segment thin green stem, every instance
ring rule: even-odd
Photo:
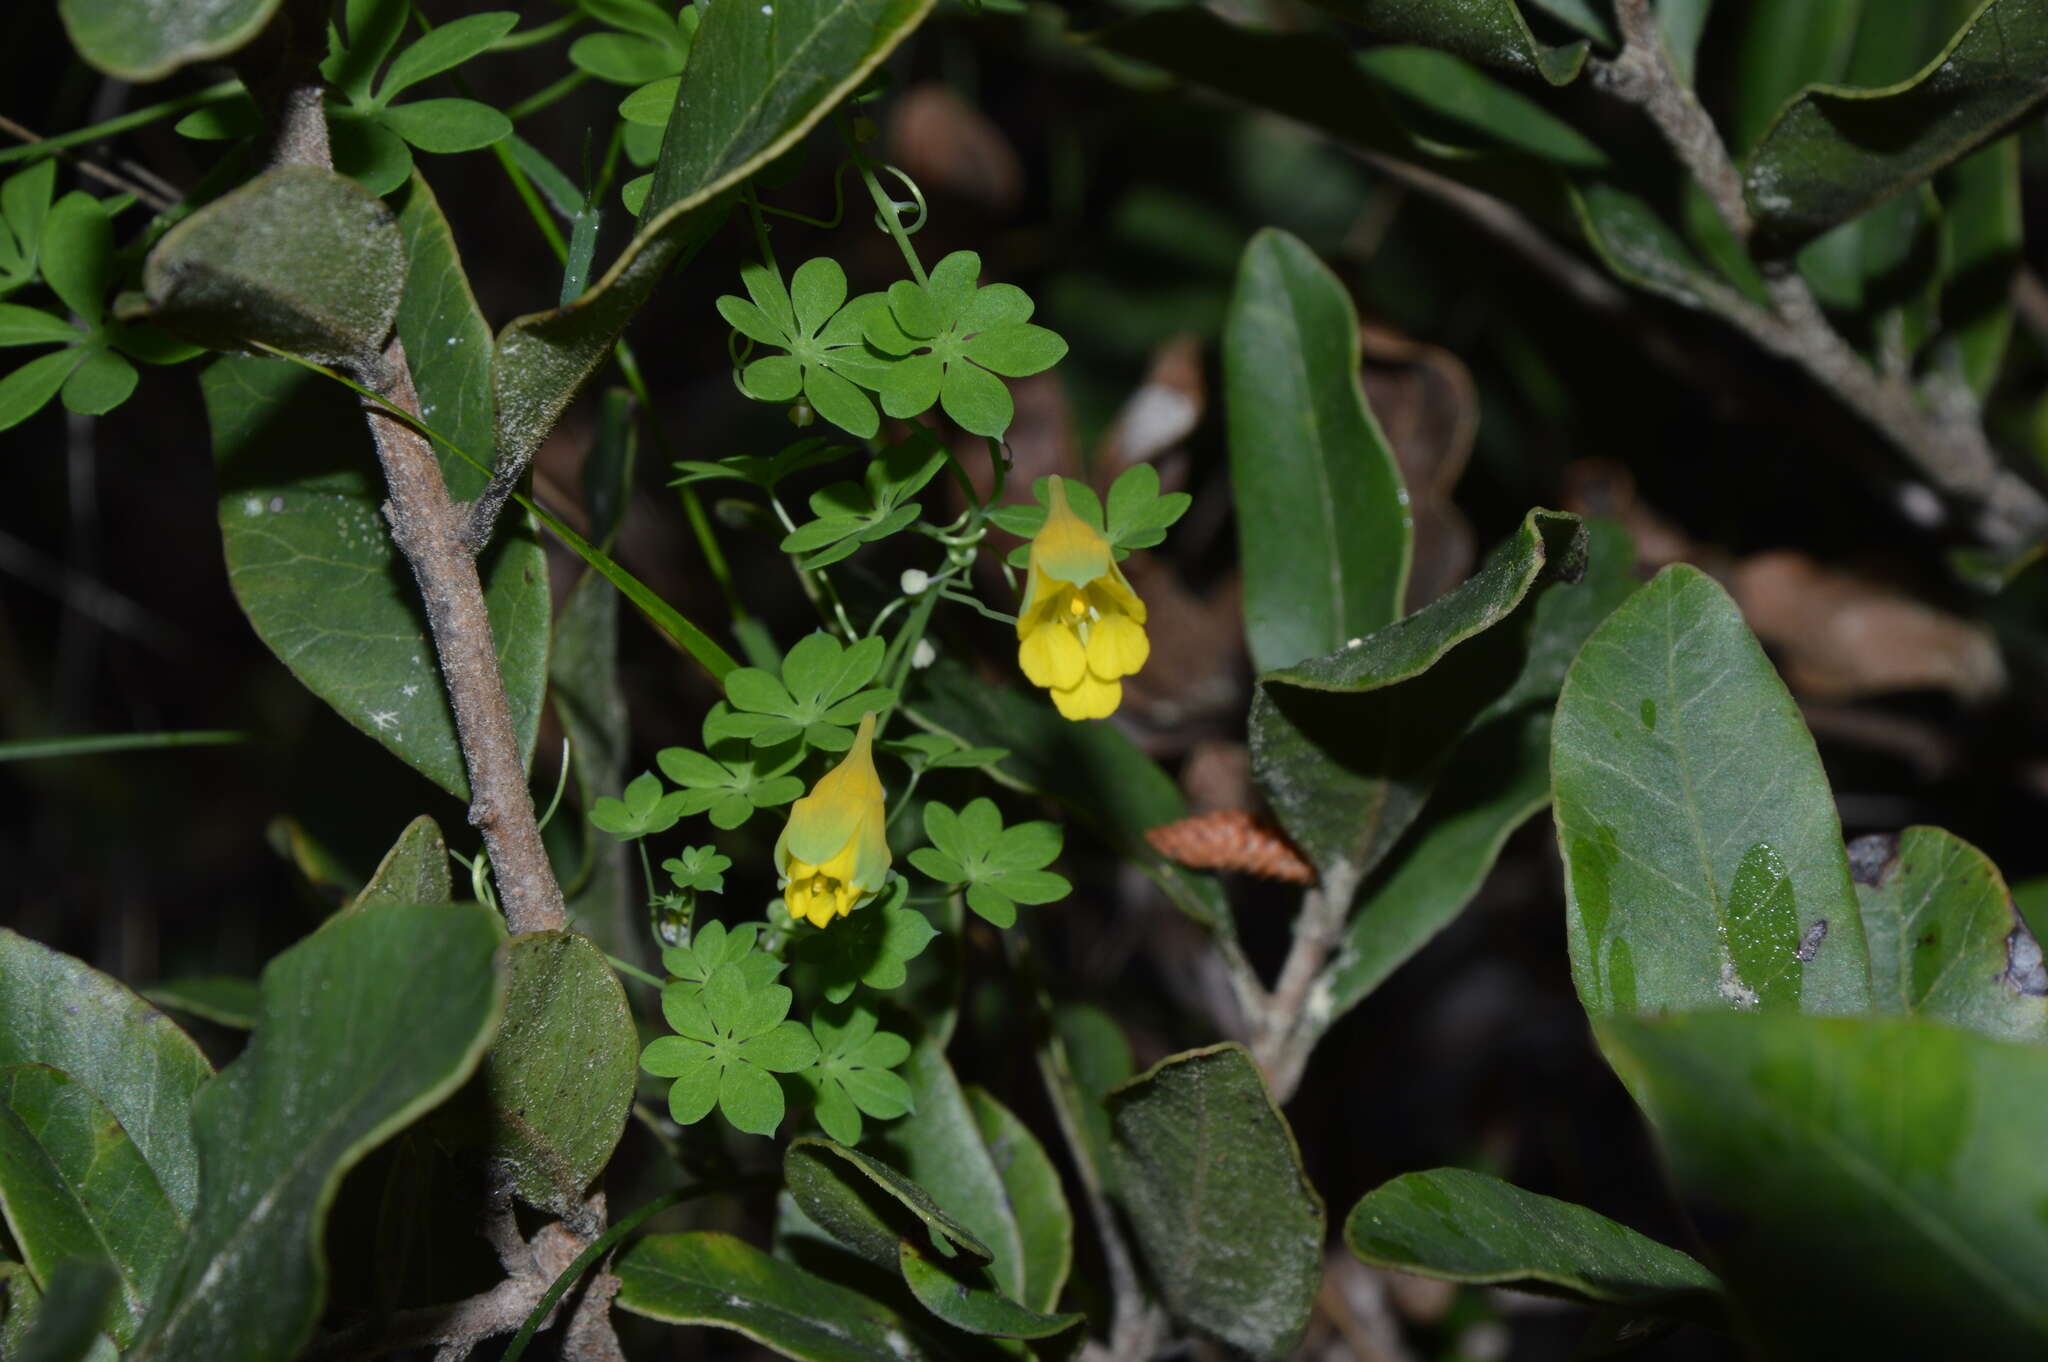
[[[629,962],[608,954],[606,958],[617,972],[658,989],[666,988],[666,982],[659,977]]]
[[[568,244],[555,223],[552,214],[527,175],[502,141],[493,145],[492,150],[539,229],[559,261],[566,262],[568,255]]]
[[[987,606],[976,597],[967,593],[948,590],[943,592],[946,599],[955,603],[969,606],[989,619],[1012,626],[1016,626],[1017,620],[1016,616],[995,610]]]
[[[140,750],[237,744],[248,741],[249,735],[243,732],[211,730],[103,734],[26,740],[0,743],[0,762],[64,758]]]
[[[108,139],[127,131],[203,106],[223,101],[242,91],[244,85],[238,80],[227,80],[204,89],[128,112],[88,127],[52,136],[0,151],[0,164],[32,159],[73,146]]]
[[[547,42],[580,24],[585,16],[580,12],[572,12],[555,20],[524,30],[510,33],[493,44],[487,51],[495,53],[517,50]]]
[[[559,807],[566,787],[570,771],[572,749],[570,737],[564,735],[562,747],[562,759],[558,782],[549,805],[538,821],[538,827],[544,830]]]
[[[588,73],[578,70],[565,75],[533,94],[504,110],[506,117],[517,123],[549,107],[587,83],[591,78]]]
[[[640,838],[635,841],[643,871],[648,903],[651,905],[658,901],[652,872],[651,860],[646,849],[645,838]]]
[[[883,191],[872,169],[872,163],[856,150],[854,154],[854,164],[875,204],[885,229],[896,243],[913,277],[921,287],[929,281],[924,268],[902,225],[895,201]]]

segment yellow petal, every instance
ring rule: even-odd
[[[791,863],[799,861],[822,867],[831,864],[859,838],[867,843],[861,869],[871,873],[887,872],[887,844],[883,845],[880,872],[872,871],[872,837],[864,834],[869,823],[878,828],[885,823],[884,792],[872,760],[873,715],[864,716],[853,746],[835,768],[817,781],[810,793],[796,801],[775,849],[776,865],[785,876]]]
[[[1066,688],[1077,684],[1086,673],[1086,653],[1073,630],[1059,623],[1048,622],[1040,625],[1024,636],[1019,649],[1019,666],[1026,676],[1034,685],[1051,688]]]
[[[1067,502],[1062,479],[1055,475],[1050,479],[1048,517],[1033,539],[1029,551],[1026,608],[1035,602],[1031,594],[1034,579],[1048,577],[1083,587],[1113,570],[1114,562],[1108,541],[1073,511]]]
[[[1109,572],[1103,579],[1091,584],[1087,591],[1091,602],[1101,614],[1118,613],[1126,614],[1142,625],[1148,618],[1145,603],[1134,591],[1120,569],[1112,562]]]
[[[1052,689],[1051,695],[1061,715],[1071,720],[1099,719],[1109,717],[1120,704],[1122,693],[1121,682],[1085,675],[1080,683],[1072,688]]]
[[[1087,667],[1092,676],[1105,680],[1136,673],[1142,668],[1149,655],[1149,642],[1141,625],[1130,617],[1120,614],[1105,614],[1092,625],[1086,649]]]

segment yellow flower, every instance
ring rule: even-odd
[[[1024,598],[1017,623],[1020,668],[1032,683],[1047,688],[1062,716],[1076,720],[1108,717],[1122,699],[1121,677],[1137,673],[1147,660],[1150,645],[1143,629],[1147,610],[1117,566],[1108,541],[1069,508],[1062,480],[1055,475],[1051,481],[1047,520],[1030,545]]]
[[[863,717],[853,746],[837,766],[818,780],[809,794],[797,800],[773,851],[789,914],[821,928],[851,911],[883,888],[892,861],[885,834],[884,793],[872,760],[873,713]]]

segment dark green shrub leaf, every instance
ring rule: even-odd
[[[1344,287],[1304,243],[1270,228],[1254,238],[1243,254],[1223,341],[1233,489],[1244,573],[1244,610],[1254,667],[1266,672],[1331,652],[1398,619],[1411,561],[1412,525],[1400,471],[1359,386],[1358,318]]]
[[[869,1298],[765,1254],[728,1235],[706,1232],[649,1236],[623,1255],[615,1270],[622,1284],[616,1303],[625,1310],[672,1324],[707,1324],[733,1330],[801,1362],[921,1362],[934,1356],[900,1316]]]
[[[1001,1178],[1019,1232],[1023,1255],[1024,1287],[1018,1302],[1034,1311],[1050,1312],[1056,1309],[1071,1266],[1073,1247],[1073,1217],[1057,1170],[1036,1136],[1009,1110],[983,1089],[970,1087],[965,1092],[994,1166]]]
[[[342,1175],[371,1149],[447,1096],[474,1070],[497,1024],[503,989],[492,959],[503,937],[497,915],[482,907],[397,905],[338,915],[310,938],[275,958],[263,973],[264,1013],[247,1048],[194,1103],[193,1128],[207,1176],[182,1254],[159,1292],[133,1358],[290,1357],[310,1336],[325,1291],[319,1228]]]
[[[360,892],[353,899],[350,907],[359,908],[381,904],[436,904],[453,902],[454,896],[446,841],[433,819],[423,814],[408,824]]]
[[[254,628],[298,678],[346,719],[456,797],[467,798],[467,780],[449,706],[410,573],[391,545],[379,509],[384,497],[363,418],[352,394],[317,376],[273,360],[217,360],[202,375],[222,495],[220,514],[232,585]],[[428,421],[479,461],[490,458],[489,336],[460,267],[448,226],[422,179],[408,187],[398,226],[411,263],[397,322]],[[530,759],[545,690],[550,608],[544,555],[525,516],[513,516],[477,562],[522,755]],[[453,498],[474,497],[488,475],[445,449],[441,467]]]
[[[1248,1052],[1234,1043],[1172,1056],[1108,1095],[1118,1192],[1158,1289],[1175,1318],[1261,1360],[1289,1357],[1305,1333],[1322,1272],[1323,1204],[1302,1168],[1298,1148]]]
[[[1744,171],[1745,195],[1767,246],[1786,250],[1912,186],[2006,130],[2048,94],[2048,12],[2026,0],[1988,0],[1941,54],[1914,76],[1895,85],[1873,89],[1811,85],[1781,112],[1749,158]]]
[[[1365,29],[1378,42],[1409,42],[1442,49],[1476,63],[1541,77],[1554,86],[1574,81],[1584,65],[1589,45],[1583,41],[1554,46],[1538,42],[1514,0],[1479,0],[1447,7],[1436,0],[1316,0],[1320,7]]]
[[[784,1158],[785,1183],[798,1206],[811,1221],[844,1246],[878,1266],[896,1268],[900,1243],[921,1243],[940,1256],[984,1265],[992,1260],[988,1246],[954,1218],[923,1188],[879,1160],[831,1141],[807,1137],[792,1142]]]
[[[1896,836],[1869,836],[1850,844],[1850,862],[1868,948],[1873,1010],[1923,1015],[2006,1040],[2048,1040],[2048,968],[2044,968],[2041,945],[2020,918],[2001,874],[1980,850],[1940,828],[1911,827]]]
[[[490,1106],[489,1152],[527,1203],[566,1218],[581,1209],[586,1188],[604,1168],[625,1127],[637,1079],[638,1037],[624,992],[610,965],[589,939],[572,932],[542,932],[514,938],[508,947],[505,1021],[483,1065],[482,1075]]]
[[[1861,1010],[1870,998],[1865,946],[1832,796],[1810,737],[1788,692],[1725,592],[1696,568],[1670,567],[1613,612],[1588,640],[1567,677],[1557,708],[1552,757],[1558,839],[1566,868],[1568,936],[1578,992],[1589,1013],[1766,1006],[1817,1012]]]
[[[1726,1324],[1719,1281],[1694,1259],[1581,1206],[1537,1194],[1473,1171],[1445,1168],[1403,1175],[1366,1194],[1345,1222],[1346,1243],[1359,1258],[1378,1267],[1468,1284],[1494,1284],[1638,1311],[1676,1315],[1717,1326]]]
[[[197,1194],[199,1165],[189,1118],[194,1097],[211,1074],[210,1066],[186,1033],[119,983],[72,958],[0,928],[0,1065],[43,1064],[61,1071],[106,1107],[143,1157],[179,1217],[190,1216]]]
[[[1633,589],[1634,546],[1628,534],[1612,521],[1588,520],[1589,550],[1584,579],[1567,590],[1545,592],[1535,606],[1528,656],[1521,676],[1493,707],[1494,714],[1459,743],[1420,816],[1365,887],[1348,923],[1331,981],[1328,1014],[1331,1021],[1349,1011],[1452,920],[1480,888],[1509,835],[1550,801],[1550,737],[1555,693],[1584,639]]]
[[[113,1268],[119,1287],[98,1324],[122,1346],[131,1343],[158,1282],[177,1249],[186,1226],[142,1156],[112,1113],[82,1085],[59,1070],[38,1063],[0,1067],[0,1206],[4,1206],[8,1231],[36,1279],[47,1286],[64,1263],[81,1259]]]
[[[945,1265],[932,1261],[907,1239],[898,1245],[898,1267],[913,1296],[930,1312],[951,1326],[978,1335],[1008,1338],[1038,1339],[1053,1336],[1083,1321],[1081,1314],[1049,1315],[1030,1310],[982,1281],[988,1276],[987,1268]]]
[[[207,975],[181,977],[162,981],[145,991],[144,996],[157,1006],[185,1013],[231,1029],[246,1030],[253,1028],[260,1013],[260,991],[256,981],[236,976]]]
[[[46,1295],[38,1290],[31,1276],[18,1272],[6,1280],[9,1306],[5,1319],[0,1321],[0,1342],[7,1343],[12,1362],[117,1362],[118,1355],[111,1339],[99,1331],[97,1325],[118,1298],[118,1277],[108,1266],[87,1260],[72,1260],[59,1268]]]
[[[1303,663],[1261,675],[1250,719],[1253,769],[1282,823],[1327,883],[1354,883],[1372,869],[1412,823],[1456,743],[1484,719],[1515,703],[1513,689],[1530,662],[1535,601],[1551,581],[1577,579],[1585,563],[1586,534],[1576,516],[1535,510],[1470,579],[1414,615]]]
[[[1992,1040],[1924,1019],[1723,1013],[1646,1017],[1616,1015],[1595,1021],[1602,1048],[1652,1120],[1681,1194],[1712,1205],[1710,1245],[1749,1328],[1770,1357],[1941,1356],[2018,1360],[2039,1356],[2048,1337],[2048,1223],[2034,1211],[2048,1200],[2048,1173],[2037,1154],[2048,1136],[2048,1048]]]
[[[378,352],[395,322],[405,279],[406,249],[389,209],[364,189],[338,174],[308,166],[286,166],[270,171],[193,214],[160,239],[145,265],[144,284],[153,320],[212,348],[235,349],[255,341],[332,364]]]
[[[60,0],[59,11],[68,35],[81,56],[98,69],[123,80],[144,82],[160,79],[181,66],[227,56],[254,38],[277,10],[280,0]]]

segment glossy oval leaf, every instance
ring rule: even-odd
[[[47,1288],[63,1264],[78,1259],[104,1264],[116,1273],[118,1288],[99,1325],[121,1346],[131,1343],[159,1279],[179,1245],[185,1225],[142,1155],[109,1110],[72,1077],[42,1064],[0,1067],[0,1202],[10,1235],[39,1284]]]
[[[934,1355],[902,1317],[874,1300],[766,1254],[729,1235],[707,1232],[648,1236],[622,1255],[613,1270],[621,1284],[615,1304],[627,1311],[675,1325],[703,1324],[732,1330],[799,1362],[916,1362]]]
[[[377,354],[392,328],[405,280],[405,251],[387,205],[352,180],[318,167],[290,165],[274,169],[195,212],[164,235],[147,258],[143,282],[151,319],[182,336],[217,349],[245,349],[255,342],[331,364]]]
[[[1253,771],[1283,825],[1328,884],[1353,885],[1376,865],[1412,823],[1455,743],[1514,686],[1529,658],[1530,628],[1539,585],[1577,577],[1585,565],[1585,534],[1576,516],[1537,510],[1467,581],[1414,615],[1317,658],[1262,675],[1249,719]]]
[[[2038,1155],[2048,1138],[2048,1048],[1996,1041],[1922,1018],[1697,1013],[1657,1018],[1614,1016],[1595,1022],[1602,1047],[1653,1123],[1681,1194],[1716,1213],[1704,1221],[1723,1277],[1769,1357],[1950,1357],[1995,1360],[2040,1357],[2048,1341],[2048,1168]]]
[[[1530,1192],[1479,1172],[1447,1168],[1401,1175],[1359,1200],[1345,1223],[1345,1242],[1362,1261],[1391,1270],[1468,1284],[1493,1285],[1725,1325],[1720,1281],[1696,1260],[1582,1206]]]
[[[715,229],[729,191],[792,147],[865,79],[924,18],[935,0],[782,0],[766,9],[748,3],[710,7],[695,36],[637,234],[598,283],[570,304],[515,319],[499,334],[493,368],[501,457],[513,464],[529,458],[660,280]]]
[[[1412,555],[1412,523],[1400,471],[1360,388],[1358,316],[1342,283],[1299,238],[1269,228],[1253,238],[1241,258],[1223,341],[1232,483],[1243,567],[1246,634],[1255,667],[1265,672],[1326,654],[1399,618]]]
[[[1273,1103],[1256,1065],[1241,1045],[1227,1044],[1171,1056],[1108,1095],[1119,1197],[1158,1290],[1173,1317],[1259,1359],[1280,1359],[1292,1354],[1304,1335],[1321,1277],[1324,1202],[1306,1177],[1292,1132]]]
[[[514,1190],[530,1204],[566,1218],[582,1206],[586,1187],[603,1171],[624,1130],[638,1077],[640,1043],[624,991],[610,964],[588,939],[573,932],[540,932],[517,937],[507,946],[505,1021],[482,1067],[491,1121],[488,1154],[507,1175]]]
[[[2019,916],[1999,869],[1976,847],[1937,827],[1909,827],[1896,837],[1878,835],[1858,839],[1849,852],[1869,955],[1872,1009],[1921,1015],[2008,1040],[2048,1040],[2048,966],[2044,966],[2041,946]]]
[[[1568,940],[1580,999],[1590,1013],[1767,1007],[1818,1012],[1860,1011],[1869,1000],[1866,952],[1832,794],[1796,705],[1726,592],[1700,571],[1682,564],[1666,569],[1612,613],[1586,643],[1567,676],[1557,707],[1551,750],[1557,834],[1566,869]]]
[[[1784,108],[1744,166],[1745,193],[1765,248],[1786,250],[1920,182],[2005,131],[2048,96],[2048,9],[2031,0],[1988,0],[1942,52],[1911,78],[1882,88],[1812,85]]]
[[[467,798],[467,781],[454,724],[411,573],[392,545],[379,509],[385,494],[361,411],[349,391],[315,374],[272,360],[229,358],[216,361],[202,376],[221,491],[220,517],[232,588],[255,630],[302,682],[356,727],[458,798]],[[486,464],[490,454],[489,336],[462,274],[445,221],[421,180],[414,179],[399,217],[410,264],[398,321],[427,421]],[[524,517],[513,517],[477,562],[522,757],[530,760],[545,689],[550,605],[544,554]],[[445,448],[441,466],[452,497],[474,497],[488,474]]]
[[[165,1016],[116,981],[74,959],[0,927],[0,1064],[43,1064],[62,1071],[106,1107],[138,1149],[179,1216],[190,1215],[198,1192],[198,1159],[190,1125],[192,1102],[213,1071],[193,1041]]]
[[[281,0],[60,0],[59,12],[71,42],[84,59],[106,74],[128,81],[154,81],[187,64],[225,57],[253,39],[277,11]]]
[[[1057,1307],[1072,1261],[1073,1218],[1058,1172],[1039,1140],[1015,1115],[984,1090],[972,1087],[965,1091],[1018,1228],[1022,1252],[1024,1288],[1017,1300],[1034,1311],[1049,1312]]]
[[[498,915],[478,905],[391,905],[337,915],[312,936],[273,959],[263,972],[264,1013],[246,1050],[199,1096],[192,1115],[205,1179],[184,1248],[154,1303],[132,1361],[200,1358],[281,1359],[293,1355],[310,1336],[325,1294],[326,1267],[320,1251],[322,1223],[342,1176],[369,1151],[454,1091],[475,1068],[497,1024],[504,986],[492,959],[503,938]]]
[[[1440,0],[1315,0],[1319,7],[1364,28],[1370,37],[1381,42],[1406,42],[1443,49],[1476,63],[1541,77],[1552,85],[1568,84],[1578,76],[1586,59],[1589,44],[1583,40],[1560,45],[1545,44],[1535,37],[1515,0],[1468,0],[1464,3],[1445,4]]]

